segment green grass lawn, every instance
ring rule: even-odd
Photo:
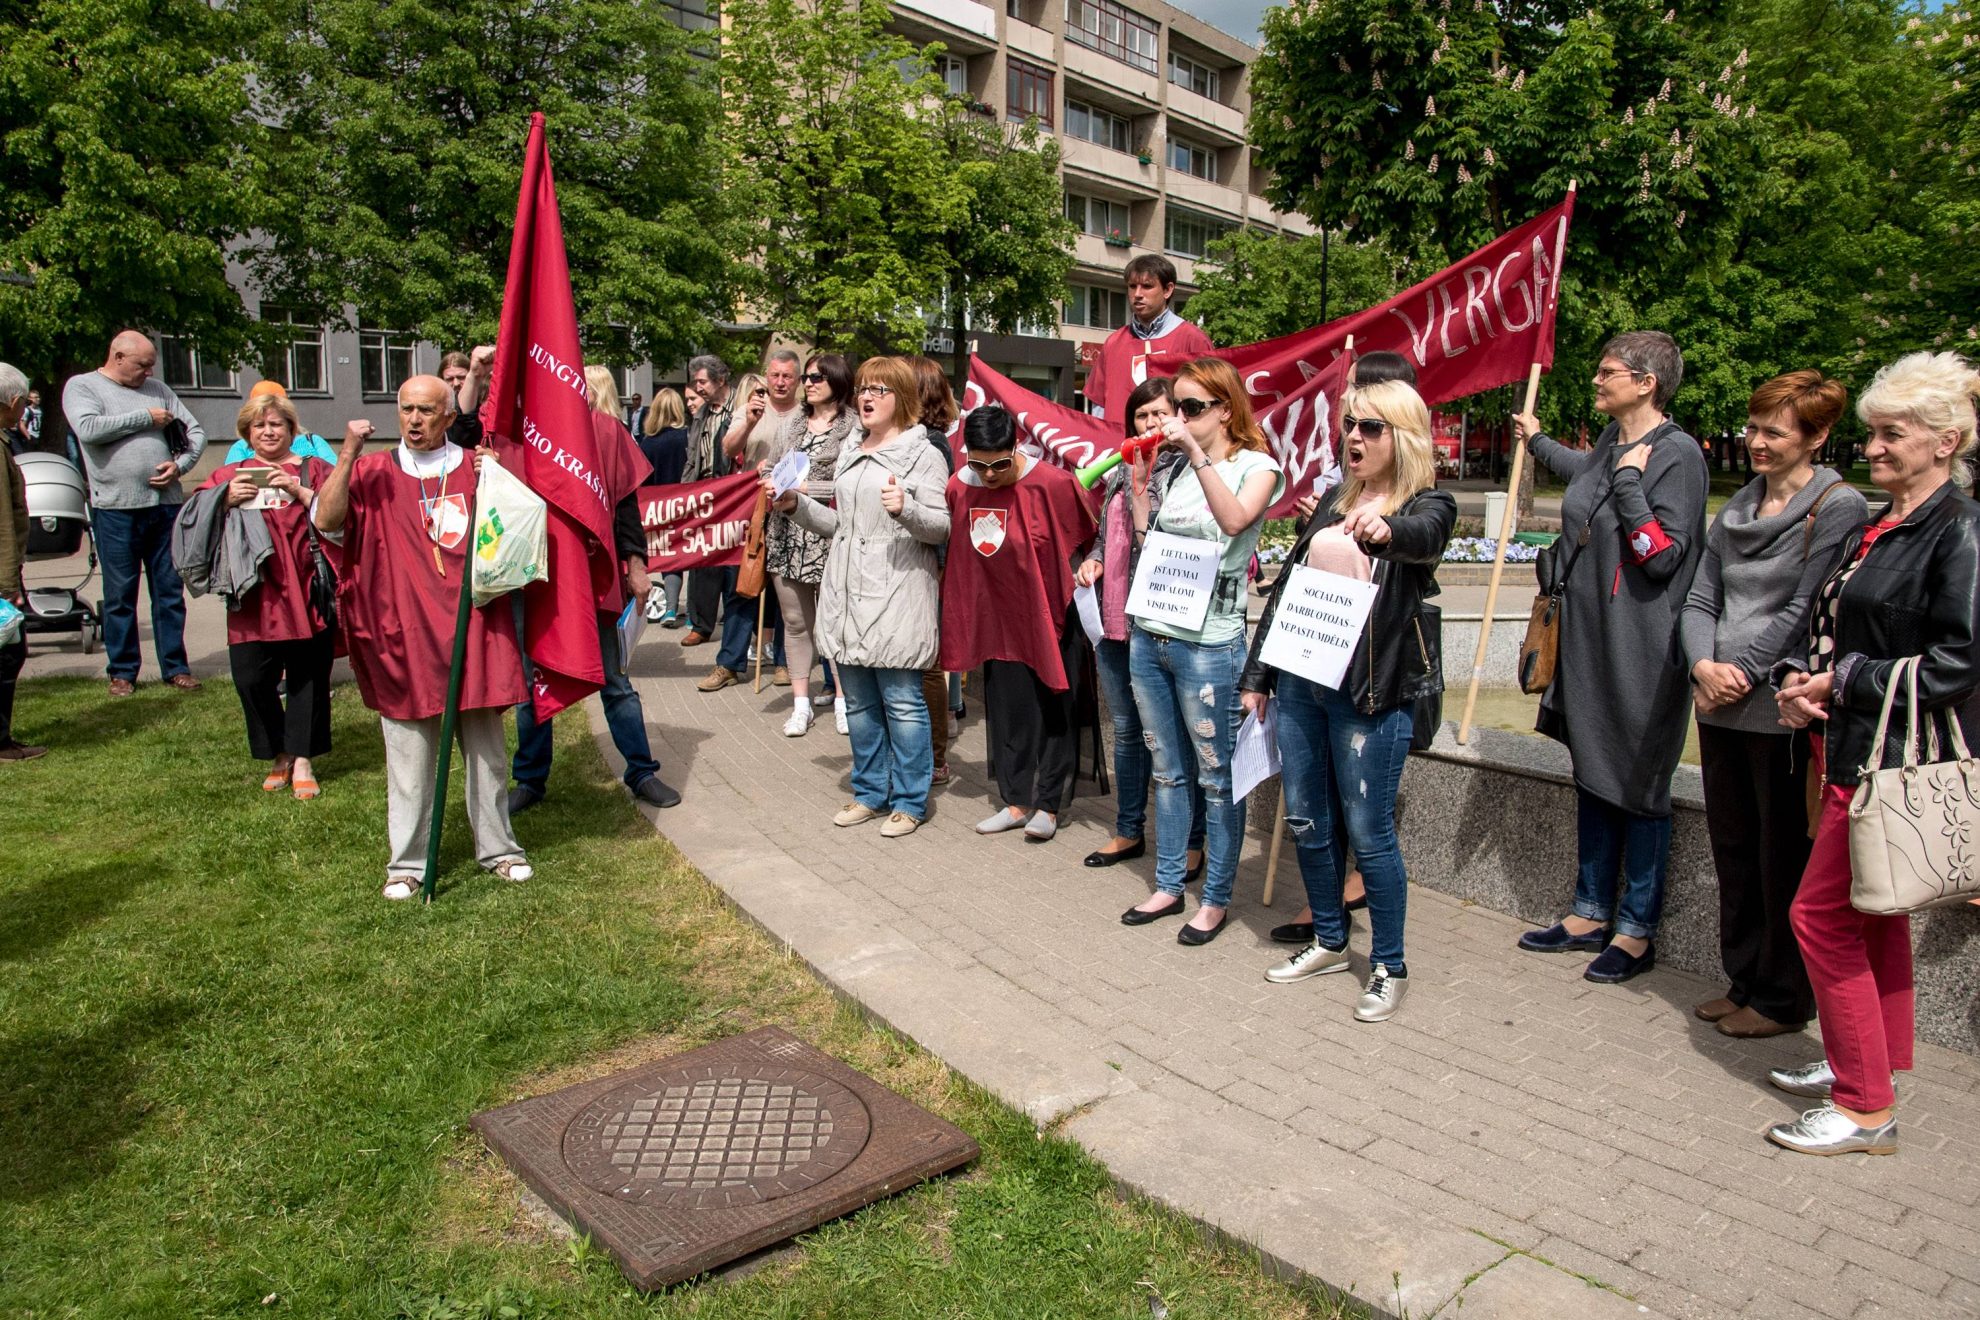
[[[380,900],[385,796],[377,723],[347,686],[336,693],[336,751],[318,763],[326,795],[312,804],[260,792],[232,690],[221,682],[190,698],[153,685],[113,703],[95,681],[38,680],[22,686],[18,728],[56,749],[43,761],[0,767],[0,1316],[295,1316],[1144,1317],[1152,1288],[1173,1317],[1337,1317],[1353,1313],[1334,1301],[1267,1280],[1247,1252],[1210,1247],[1179,1215],[1116,1197],[1102,1168],[899,1039],[869,1027],[723,901],[628,804],[577,718],[561,725],[553,797],[520,823],[539,878],[515,887],[478,872],[456,802],[439,902],[429,908]],[[984,1148],[974,1168],[819,1229],[754,1274],[638,1296],[602,1254],[557,1238],[520,1210],[517,1183],[466,1127],[472,1112],[768,1023],[783,1025],[964,1127]]]

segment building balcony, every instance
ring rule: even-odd
[[[1188,209],[1209,213],[1236,223],[1247,215],[1246,195],[1235,188],[1201,179],[1172,168],[1165,171],[1165,186],[1168,197]]]
[[[1062,160],[1067,168],[1105,181],[1113,186],[1109,191],[1137,198],[1152,198],[1156,192],[1154,164],[1142,164],[1135,155],[1110,149],[1084,139],[1061,134]]]
[[[1215,136],[1237,143],[1245,142],[1246,122],[1242,112],[1179,85],[1170,84],[1168,107],[1171,115],[1187,120],[1191,125],[1209,129]]]
[[[1064,68],[1069,75],[1121,96],[1143,103],[1150,110],[1160,103],[1161,82],[1157,76],[1068,39],[1064,46]]]
[[[997,13],[988,6],[969,0],[893,0],[893,7],[936,19],[952,28],[981,38],[994,46],[997,41]]]
[[[1075,238],[1074,251],[1076,263],[1082,269],[1105,272],[1117,276],[1123,271],[1134,253],[1132,242],[1117,245],[1100,236],[1081,233]]]
[[[1008,50],[1048,67],[1057,66],[1057,58],[1054,33],[1013,18],[1007,25],[1006,44]]]

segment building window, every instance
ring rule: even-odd
[[[966,59],[948,55],[937,56],[933,65],[934,71],[943,81],[948,95],[955,97],[967,97],[969,93],[968,66]]]
[[[1071,286],[1064,307],[1063,319],[1066,324],[1103,329],[1113,329],[1125,324],[1128,318],[1126,294],[1123,290],[1076,284]]]
[[[1169,58],[1169,76],[1172,83],[1213,100],[1221,100],[1220,90],[1221,78],[1220,71],[1171,51]]]
[[[1053,122],[1053,75],[1049,70],[1012,58],[1008,65],[1008,86],[1007,119],[1016,120],[1035,118],[1049,128]]]
[[[1117,151],[1126,152],[1131,150],[1131,126],[1127,119],[1081,102],[1068,98],[1066,102],[1066,116],[1065,129],[1068,134]]]
[[[207,360],[188,338],[162,334],[155,336],[159,349],[159,373],[165,384],[176,391],[199,391],[230,392],[235,389],[234,373],[223,363]]]
[[[1128,203],[1070,193],[1066,193],[1066,214],[1079,228],[1082,233],[1098,237],[1124,245],[1131,241],[1131,209]]]
[[[1234,230],[1237,226],[1231,222],[1177,208],[1171,204],[1167,214],[1166,247],[1170,253],[1195,258],[1203,258],[1209,244]]]
[[[1155,22],[1111,0],[1067,0],[1067,38],[1153,74],[1159,71],[1159,29]]]
[[[1216,154],[1214,150],[1172,137],[1169,143],[1169,167],[1213,183],[1217,179]]]
[[[260,318],[264,323],[281,330],[287,342],[273,349],[262,365],[263,376],[281,384],[292,394],[326,394],[330,392],[328,361],[323,327],[309,324],[288,309],[263,304]]]
[[[361,389],[365,395],[395,395],[400,386],[415,373],[414,360],[414,338],[410,335],[379,331],[361,331],[359,337]]]

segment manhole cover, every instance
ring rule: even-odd
[[[865,1107],[846,1087],[816,1074],[786,1067],[731,1067],[673,1071],[616,1089],[582,1109],[564,1132],[562,1156],[574,1175],[589,1188],[630,1202],[701,1209],[735,1207],[773,1200],[813,1186],[849,1166],[865,1146],[871,1129]]]
[[[636,1285],[649,1289],[688,1279],[969,1162],[978,1152],[969,1136],[855,1070],[778,1028],[763,1028],[654,1063],[477,1114],[471,1124],[545,1202],[612,1254]]]

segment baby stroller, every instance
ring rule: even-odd
[[[95,574],[98,562],[90,521],[85,481],[75,465],[62,455],[32,451],[15,456],[23,476],[29,528],[26,558],[29,562],[70,558],[88,542],[86,575],[75,587],[30,587],[26,592],[24,627],[28,634],[79,632],[83,654],[95,652],[101,635],[101,615],[79,595]]]

